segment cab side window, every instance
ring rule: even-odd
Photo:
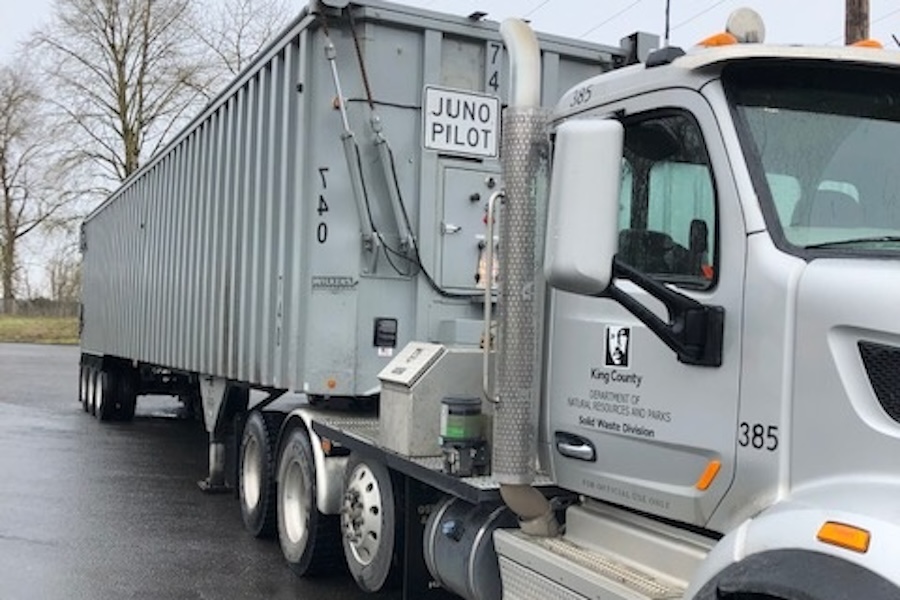
[[[716,239],[716,198],[711,168],[699,126],[689,114],[680,112],[665,112],[625,121],[625,148],[623,164],[619,219],[619,259],[631,266],[662,281],[697,288],[709,288],[715,279]]]

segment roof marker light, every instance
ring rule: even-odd
[[[880,49],[884,48],[883,44],[877,40],[873,39],[863,39],[849,45],[853,47],[858,47]]]
[[[726,32],[721,32],[708,37],[701,41],[698,45],[705,47],[714,47],[731,45],[739,43],[738,42],[737,38],[731,34]]]

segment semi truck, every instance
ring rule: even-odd
[[[610,47],[536,34],[522,21],[489,22],[479,13],[463,19],[372,0],[312,2],[295,23],[170,144],[88,217],[83,228],[84,288],[80,402],[102,420],[131,419],[140,394],[171,394],[201,415],[209,436],[208,492],[236,487],[245,526],[254,535],[276,534],[289,568],[306,577],[344,565],[365,592],[400,585],[406,598],[785,600],[900,597],[897,451],[900,446],[900,327],[894,317],[900,293],[900,176],[893,150],[900,131],[900,54],[867,43],[847,48],[765,45],[763,20],[748,8],[734,12],[724,30],[685,52],[639,32]]]

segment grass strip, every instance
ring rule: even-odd
[[[25,317],[9,315],[0,315],[0,342],[74,345],[79,343],[78,318],[41,317]]]

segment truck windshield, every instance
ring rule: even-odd
[[[831,65],[766,63],[753,65],[736,65],[725,71],[723,79],[733,107],[744,150],[756,172],[755,183],[775,240],[788,249],[807,253],[900,253],[900,73],[858,66],[850,68]]]

